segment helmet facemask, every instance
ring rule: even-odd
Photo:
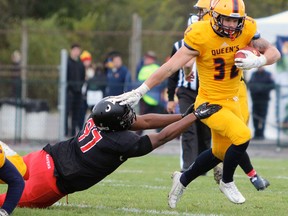
[[[131,125],[133,124],[136,119],[136,115],[134,111],[129,105],[125,105],[125,112],[123,116],[118,118],[120,125],[123,129],[123,130],[128,129],[130,129]]]
[[[215,32],[221,36],[230,38],[231,40],[235,40],[242,32],[243,26],[244,28],[245,17],[235,17],[222,15],[214,11],[212,11],[212,14],[211,14],[213,22],[212,23],[212,27]],[[236,27],[234,28],[227,26],[224,25],[223,22],[225,18],[237,19],[238,21],[238,23]]]
[[[207,20],[206,16],[207,17],[209,18],[209,10],[204,8],[197,8],[198,12],[197,14],[198,18],[198,21],[205,20]]]

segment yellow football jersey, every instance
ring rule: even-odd
[[[223,106],[221,110],[208,118],[201,120],[211,129],[212,137],[212,151],[214,155],[223,160],[227,148],[232,144],[239,145],[248,141],[251,137],[251,132],[245,122],[248,119],[247,114],[244,114],[246,110],[241,110],[245,102],[240,105],[239,97],[240,81],[242,71],[234,65],[234,57],[236,52],[249,44],[256,33],[257,28],[256,23],[252,18],[247,18],[245,22],[241,35],[233,40],[218,35],[212,28],[209,21],[204,21],[195,23],[188,27],[185,33],[184,38],[185,46],[193,50],[197,50],[199,54],[196,59],[199,79],[199,90],[195,105],[197,107],[204,102],[216,103]]]
[[[245,24],[243,29],[241,35],[234,40],[217,35],[212,28],[209,21],[205,21],[197,22],[189,26],[185,32],[184,39],[185,45],[189,48],[196,50],[201,54],[196,59],[199,78],[199,95],[204,98],[211,99],[228,99],[233,97],[238,94],[240,78],[242,72],[234,64],[234,56],[237,51],[249,44],[256,32],[256,22],[250,18],[245,20]]]

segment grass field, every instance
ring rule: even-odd
[[[238,205],[232,203],[219,191],[218,186],[214,181],[211,170],[206,176],[201,176],[189,185],[181,199],[176,209],[170,209],[167,204],[167,195],[171,186],[171,173],[179,168],[179,160],[178,156],[158,155],[152,154],[144,157],[131,159],[111,175],[98,184],[88,190],[69,195],[67,205],[64,197],[58,204],[46,209],[35,209],[19,208],[15,209],[13,216],[31,215],[56,216],[69,216],[74,215],[89,216],[94,215],[113,216],[126,215],[179,215],[194,216],[243,215],[280,216],[287,215],[288,195],[288,159],[264,159],[256,158],[252,159],[253,163],[259,174],[266,178],[270,181],[271,186],[264,191],[257,192],[241,169],[238,168],[235,177],[236,184],[246,199],[246,203]],[[6,190],[6,186],[1,186],[0,191]]]

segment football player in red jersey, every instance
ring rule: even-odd
[[[179,49],[173,56],[151,75],[140,87],[115,97],[122,104],[129,104],[134,107],[141,97],[152,88],[170,76],[194,57],[196,57],[197,66],[199,78],[199,89],[195,104],[197,108],[203,102],[208,102],[222,105],[222,109],[214,115],[202,120],[211,129],[212,137],[212,148],[201,153],[197,158],[194,164],[186,171],[182,174],[177,172],[173,179],[173,183],[168,202],[171,208],[175,208],[177,203],[185,188],[189,183],[200,175],[208,171],[223,161],[223,173],[219,188],[232,203],[244,203],[245,199],[236,186],[233,179],[234,173],[243,155],[247,154],[246,150],[249,144],[251,137],[251,132],[242,115],[239,102],[239,92],[240,80],[243,69],[249,69],[272,64],[279,60],[281,56],[279,51],[266,40],[260,37],[255,38],[257,31],[256,21],[249,17],[246,20],[245,6],[243,0],[215,0],[211,2],[211,17],[210,21],[205,21],[197,22],[188,27],[184,36],[184,46]],[[251,45],[259,50],[261,54],[259,57],[247,52],[245,59],[235,59],[236,63],[234,61],[234,56],[237,51],[247,45]],[[231,144],[214,143],[215,137],[221,139],[229,139]]]
[[[18,205],[19,207],[44,208],[50,206],[66,195],[78,191],[82,191],[96,184],[110,174],[126,161],[130,158],[144,156],[160,146],[175,138],[198,119],[206,118],[221,109],[221,106],[204,103],[198,107],[195,111],[192,105],[188,108],[184,114],[156,114],[136,115],[133,109],[128,105],[120,105],[113,98],[109,97],[101,100],[93,109],[91,114],[85,124],[83,130],[78,133],[75,137],[52,145],[48,144],[41,150],[29,154],[23,157],[29,173],[29,178],[25,182],[25,187]],[[129,130],[149,129],[160,128],[165,127],[161,132],[140,136]],[[6,194],[0,194],[0,204],[3,204]]]

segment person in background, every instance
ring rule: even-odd
[[[121,94],[131,89],[131,76],[130,72],[127,67],[123,64],[122,55],[118,52],[114,52],[109,55],[109,56],[107,60],[106,65],[108,65],[107,72],[107,79],[106,96],[113,96]]]
[[[79,191],[85,190],[98,183],[113,172],[130,158],[144,156],[176,137],[184,130],[198,119],[206,118],[221,109],[221,106],[205,103],[201,104],[195,112],[192,105],[182,114],[156,114],[136,115],[134,110],[128,105],[119,105],[112,97],[108,97],[101,100],[93,109],[91,114],[87,120],[83,129],[75,136],[67,140],[61,141],[53,145],[48,144],[41,150],[29,153],[23,157],[23,159],[28,168],[29,178],[25,183],[25,188],[18,204],[19,207],[40,208],[45,208],[50,206],[66,195]],[[141,137],[132,131],[142,129],[154,129],[160,127],[166,127],[159,133],[152,133]],[[0,206],[5,200],[5,194],[0,194]]]
[[[248,88],[249,86],[252,102],[252,114],[254,129],[254,137],[252,138],[260,140],[265,139],[264,133],[265,131],[266,119],[269,105],[270,97],[270,93],[275,87],[275,82],[272,76],[271,72],[267,71],[264,67],[259,67],[256,71],[252,73],[251,78],[248,83]]]
[[[167,89],[168,87],[168,94],[167,113],[175,113],[176,103],[174,100],[175,95],[177,96],[180,110],[182,112],[187,109],[190,104],[195,102],[196,97],[198,93],[198,79],[196,66],[195,59],[191,59],[185,66],[181,68],[175,73],[168,78]],[[181,172],[187,170],[201,152],[210,148],[211,144],[211,133],[209,128],[205,124],[198,120],[196,123],[192,125],[185,131],[181,135],[181,139],[180,164]],[[210,0],[199,0],[194,7],[197,11],[197,15],[191,14],[188,19],[187,23],[187,27],[193,23],[198,21],[207,20],[210,18],[208,13],[210,5]],[[174,43],[171,55],[172,57],[184,44],[184,38]],[[193,69],[193,79],[186,80],[186,75],[190,74]]]
[[[70,54],[68,59],[67,72],[67,92],[66,101],[65,132],[65,136],[74,136],[77,130],[81,130],[83,126],[83,122],[81,118],[81,107],[83,103],[83,98],[81,89],[85,81],[85,68],[81,60],[80,61],[81,48],[79,44],[73,44],[70,50]],[[71,120],[69,122],[69,115]]]
[[[144,95],[139,104],[140,108],[140,114],[154,113],[158,113],[161,114],[166,113],[164,106],[163,95],[164,90],[166,86],[165,82],[160,84],[156,88]],[[156,69],[160,67],[156,62],[157,61],[157,57],[154,51],[149,51],[144,54],[143,61],[143,65],[140,70],[137,77],[138,83],[142,84]],[[140,130],[136,134],[140,135],[144,132]],[[160,130],[162,129],[158,129],[158,131]]]
[[[92,57],[91,53],[86,50],[85,50],[81,53],[80,58],[81,62],[82,61],[85,68],[85,81],[83,85],[81,90],[82,94],[82,104],[80,110],[80,120],[78,121],[82,122],[81,124],[83,125],[85,120],[87,109],[88,111],[87,96],[87,81],[94,76],[95,73],[94,68],[92,62]]]
[[[3,199],[0,205],[1,205],[0,212],[0,216],[7,216],[11,214],[16,207],[22,195],[24,188],[24,180],[22,176],[24,176],[27,170],[27,168],[21,157],[4,143],[0,141],[0,183],[2,184],[4,183],[8,185],[8,189],[6,195]],[[27,175],[25,178],[27,179]]]
[[[105,97],[105,89],[107,85],[107,77],[105,73],[104,68],[102,63],[99,62],[95,64],[95,72],[93,76],[86,81],[86,86],[87,104],[90,111],[91,112],[94,105],[98,103],[101,99]]]
[[[11,58],[11,65],[12,63],[11,72],[11,81],[12,79],[11,92],[10,97],[16,97],[21,98],[22,85],[21,76],[21,64],[22,58],[21,54],[19,50],[16,50],[12,53]]]

